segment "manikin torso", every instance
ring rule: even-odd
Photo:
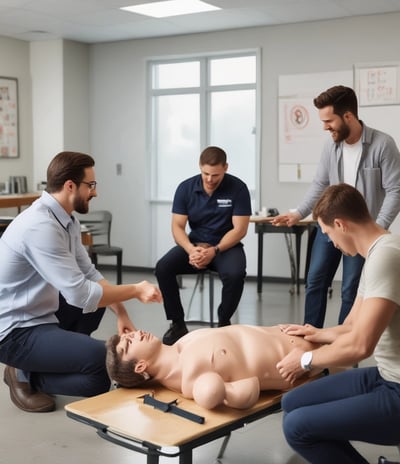
[[[266,327],[235,325],[216,330],[210,329],[198,329],[187,334],[175,344],[178,354],[176,366],[172,366],[168,376],[162,379],[157,379],[166,387],[181,392],[185,396],[191,397],[192,390],[194,381],[203,373],[212,372],[218,373],[226,383],[252,377],[257,377],[259,381],[261,390],[285,390],[291,386],[287,381],[283,380],[276,368],[276,363],[295,347],[308,351],[314,349],[316,345],[306,341],[302,337],[290,336],[282,332],[278,326]]]

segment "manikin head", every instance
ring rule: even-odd
[[[148,366],[148,362],[156,357],[162,344],[160,340],[152,334],[139,330],[121,335],[113,335],[107,342],[106,366],[109,377],[121,387],[130,388],[137,387],[151,378],[146,369]]]

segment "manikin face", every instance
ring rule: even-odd
[[[203,185],[204,190],[210,195],[216,190],[222,181],[226,171],[227,171],[228,165],[227,163],[225,166],[221,165],[210,166],[212,165],[201,165],[200,167]]]
[[[323,123],[324,130],[328,130],[331,134],[333,140],[337,143],[347,140],[350,135],[350,129],[344,118],[338,115],[333,112],[333,106],[328,106],[319,110],[319,115],[320,119]]]
[[[147,360],[157,353],[162,345],[161,340],[150,333],[141,330],[137,330],[122,335],[119,342],[116,347],[117,352],[123,361],[140,360]]]
[[[95,183],[95,175],[94,168],[90,167],[85,169],[85,175],[76,192],[76,195],[74,199],[73,210],[81,214],[86,214],[89,209],[89,202],[92,198],[97,196]]]
[[[321,228],[321,231],[329,237],[335,247],[341,251],[344,255],[349,256],[355,256],[357,253],[350,235],[346,231],[344,224],[340,220],[335,220],[333,227],[325,224],[318,218],[318,222]]]

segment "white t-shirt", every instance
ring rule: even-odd
[[[362,150],[362,143],[361,138],[355,143],[350,145],[345,142],[343,144],[343,178],[344,182],[350,185],[355,186],[356,182],[356,177],[359,164],[361,158]]]
[[[386,380],[400,383],[400,235],[384,234],[376,240],[369,250],[366,258],[361,277],[358,292],[363,299],[372,298],[384,298],[396,303],[398,307],[395,312],[389,324],[382,334],[375,349],[374,354],[378,369],[382,377]]]

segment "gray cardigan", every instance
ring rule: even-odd
[[[388,229],[400,210],[400,153],[392,137],[382,132],[368,127],[363,124],[362,139],[362,152],[360,161],[357,171],[355,187],[363,194],[371,215],[379,225]],[[313,207],[326,187],[343,182],[343,143],[335,143],[331,138],[324,146],[316,174],[310,188],[302,202],[297,209],[303,218],[312,212]]]

